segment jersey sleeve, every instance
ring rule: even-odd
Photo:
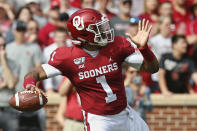
[[[59,71],[63,73],[66,67],[65,66],[63,63],[69,56],[68,55],[69,53],[66,49],[62,48],[58,48],[52,52],[50,56],[50,58],[48,62],[48,64],[54,67],[59,70]]]
[[[121,44],[122,50],[122,54],[124,58],[125,58],[131,54],[135,52],[135,45],[129,41],[129,40],[124,37],[121,37],[122,43]]]
[[[122,52],[124,59],[125,62],[131,66],[139,70],[143,62],[143,57],[140,52],[137,48],[137,47],[133,42],[128,39],[127,39],[124,37],[122,37]]]
[[[140,70],[141,66],[143,62],[143,57],[139,51],[137,51],[135,52],[127,57],[126,57],[124,61],[129,65],[139,70]]]

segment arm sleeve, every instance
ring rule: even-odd
[[[124,47],[123,49],[125,53],[126,51],[126,55],[128,55],[124,60],[126,63],[135,68],[139,70],[142,64],[144,59],[143,58],[143,57],[140,52],[137,48],[137,47],[133,42],[128,39],[126,40],[127,39],[123,40],[124,42]]]
[[[48,62],[48,64],[60,71],[63,75],[64,72],[66,72],[67,66],[65,63],[67,60],[68,59],[70,58],[70,54],[71,54],[69,49],[66,47],[61,47],[63,48],[58,48],[51,53],[50,58]]]
[[[125,58],[125,62],[131,66],[139,70],[143,62],[143,57],[139,51],[137,51],[127,57]]]
[[[135,47],[136,47],[134,43],[133,43],[128,39],[124,38],[126,37],[121,37],[122,41],[122,43],[120,43],[122,50],[122,54],[124,58],[125,58],[131,54],[135,52]]]
[[[61,71],[54,67],[48,64],[42,64],[42,66],[47,76],[47,78],[48,78],[55,76],[60,75],[63,73]]]

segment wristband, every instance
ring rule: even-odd
[[[24,82],[24,88],[28,87],[27,86],[27,85],[31,85],[36,86],[36,80],[33,78],[29,77],[25,79]]]
[[[143,48],[139,48],[139,50],[143,56],[145,61],[150,62],[154,60],[155,58],[154,54],[153,53],[148,47],[149,46],[147,46]]]

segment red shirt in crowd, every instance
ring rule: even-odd
[[[145,13],[138,16],[142,19],[146,18],[144,19],[149,20],[150,23],[154,23],[156,22],[151,19],[151,15],[147,13]]]
[[[73,87],[73,85],[70,85],[69,90],[67,96],[67,102],[64,115],[68,118],[75,120],[83,121],[81,120],[83,120],[83,116],[82,111],[81,113],[82,108],[80,104],[80,99],[77,97],[79,97],[76,91],[76,89],[77,88]],[[64,85],[65,80],[68,80],[66,79],[68,78],[64,77],[59,87],[60,89],[63,83]]]
[[[196,34],[197,36],[197,19],[193,19],[195,20],[187,21],[186,24],[186,35],[188,36],[189,35]]]
[[[71,119],[76,120],[82,121],[83,120],[83,116],[81,110],[82,109],[79,103],[79,98],[77,97],[79,97],[76,91],[76,89],[71,87],[71,88],[67,96],[67,103],[66,107],[65,116]]]
[[[178,24],[182,22],[186,22],[186,21],[190,20],[191,14],[188,10],[187,10],[185,15],[182,14],[175,9],[173,11],[173,22],[174,20],[175,24]]]
[[[57,26],[50,23],[47,23],[46,25],[39,30],[38,37],[39,44],[42,49],[47,46],[53,43],[54,31],[57,27]]]

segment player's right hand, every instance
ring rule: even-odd
[[[46,98],[47,96],[42,90],[37,87],[33,85],[28,85],[25,90],[28,91],[32,91],[33,94],[35,90],[37,92],[39,93],[39,95],[43,94]]]

